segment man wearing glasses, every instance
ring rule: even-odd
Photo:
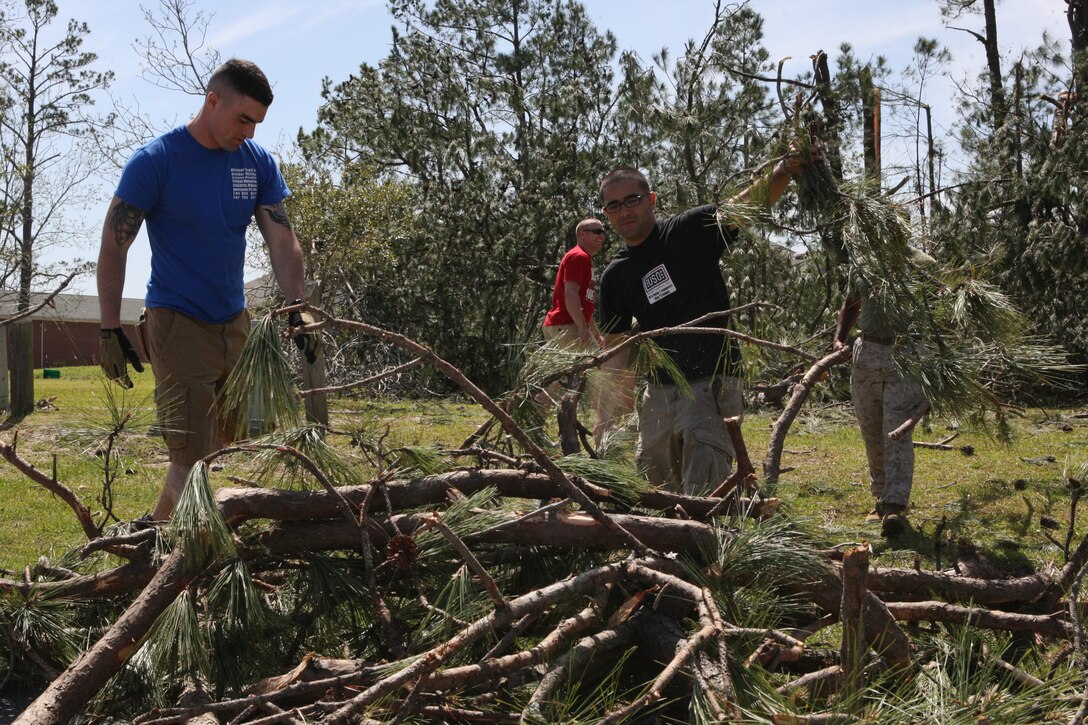
[[[601,274],[600,328],[605,331],[606,348],[619,343],[636,321],[643,332],[680,325],[711,312],[730,309],[730,297],[718,265],[722,254],[736,238],[737,224],[721,217],[715,205],[699,206],[662,221],[655,217],[656,196],[642,172],[630,167],[619,167],[607,175],[600,184],[601,207],[612,227],[627,243]],[[669,375],[659,369],[648,384],[639,407],[638,462],[652,484],[695,496],[714,489],[729,476],[735,454],[723,420],[743,413],[743,398],[738,372],[740,351],[728,336],[715,334],[673,334],[654,338],[676,364],[690,386],[692,395],[683,394]],[[775,203],[784,192],[791,178],[802,170],[801,158],[791,155],[776,165],[770,175],[741,192],[732,203]],[[634,378],[620,371],[627,400],[634,388]],[[616,356],[605,364],[613,370],[622,369],[625,363]],[[726,319],[718,318],[702,326],[727,327]]]
[[[596,302],[593,278],[592,258],[599,253],[604,243],[606,231],[602,222],[595,218],[586,218],[576,225],[576,244],[565,255],[561,261],[555,281],[551,308],[545,318],[543,328],[545,340],[563,347],[577,346],[582,349],[600,345],[602,338],[592,317]]]
[[[576,224],[576,244],[564,256],[559,266],[553,291],[552,305],[543,322],[543,335],[548,344],[563,349],[572,349],[581,351],[599,348],[604,342],[593,318],[596,300],[593,276],[592,258],[599,253],[604,243],[606,231],[602,222],[595,218],[586,218]],[[562,388],[557,382],[548,388],[548,395],[554,399]],[[594,407],[599,412],[599,407],[595,391],[591,389]],[[599,443],[601,419],[598,413],[596,437]]]

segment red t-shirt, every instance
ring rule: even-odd
[[[592,268],[592,257],[577,245],[566,253],[560,264],[555,283],[551,308],[544,320],[544,326],[553,326],[574,324],[573,319],[566,308],[564,300],[564,289],[566,281],[579,284],[579,296],[586,323],[592,318],[595,302]]]

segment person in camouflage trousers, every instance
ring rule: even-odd
[[[860,333],[853,346],[851,385],[852,399],[866,451],[870,476],[870,490],[876,501],[874,510],[865,518],[867,522],[881,521],[882,536],[891,537],[904,531],[908,525],[905,512],[909,504],[914,472],[914,446],[909,430],[893,439],[888,435],[925,411],[926,401],[920,386],[902,376],[895,364],[896,347],[907,344],[901,322],[897,325],[893,315],[883,314],[879,305],[869,304],[876,289],[875,284],[861,275],[856,275],[838,316],[833,347],[839,349],[846,346],[849,333],[857,321]],[[912,249],[907,265],[931,263],[933,258]]]

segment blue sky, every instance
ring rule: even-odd
[[[379,0],[236,0],[230,3],[193,0],[193,5],[213,15],[207,42],[223,54],[256,60],[273,82],[276,99],[256,139],[272,149],[289,147],[300,127],[314,127],[323,77],[341,80],[365,62],[376,63],[389,51],[391,18]],[[952,75],[975,74],[984,66],[981,45],[967,33],[943,28],[935,0],[752,0],[751,4],[765,19],[765,45],[774,59],[791,56],[784,69],[788,77],[810,69],[809,54],[821,48],[833,55],[841,43],[850,42],[861,59],[884,54],[895,71],[906,65],[918,36],[934,37],[952,51],[957,66]],[[91,32],[85,47],[99,54],[99,68],[115,71],[114,95],[139,102],[141,110],[164,128],[185,122],[198,109],[198,99],[155,88],[139,77],[139,60],[131,44],[148,32],[138,0],[58,0],[61,18],[73,17],[88,22]],[[584,0],[593,21],[616,35],[620,49],[635,49],[646,60],[663,45],[678,53],[687,39],[702,37],[713,15],[713,0]],[[1064,0],[998,0],[999,39],[1008,58],[1039,44],[1044,29],[1068,44]],[[115,180],[103,180],[100,204],[92,204],[83,214],[87,228],[79,245],[55,254],[94,259],[102,220]],[[142,234],[131,251],[124,296],[142,297],[149,270],[149,250]],[[954,120],[946,97],[952,85],[944,82],[934,100],[936,126],[944,129]],[[90,276],[76,283],[76,291],[94,294],[94,280]],[[981,18],[961,19],[956,25],[982,31]],[[157,6],[157,0],[143,0],[143,6]]]

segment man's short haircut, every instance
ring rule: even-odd
[[[599,192],[602,197],[605,188],[612,183],[623,181],[633,181],[639,184],[640,191],[647,194],[651,189],[647,178],[642,172],[635,168],[628,166],[621,166],[614,169],[605,176],[600,185]]]
[[[601,220],[595,217],[588,217],[583,219],[576,224],[576,233],[584,228],[594,224],[597,225],[603,226]]]
[[[273,94],[267,78],[257,65],[250,61],[232,58],[221,65],[213,72],[208,82],[208,90],[221,93],[226,89],[249,97],[266,107],[270,106],[273,100]]]

